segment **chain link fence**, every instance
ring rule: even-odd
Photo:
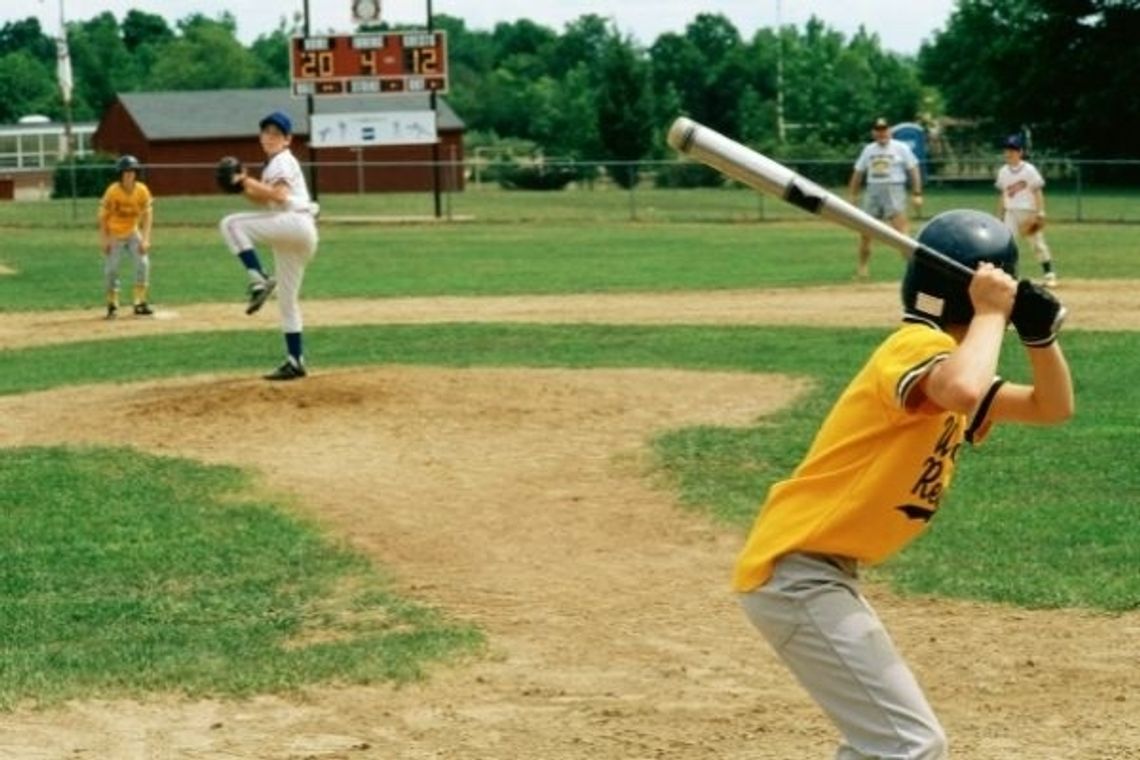
[[[705,166],[682,160],[626,162],[572,161],[469,161],[426,162],[318,162],[312,165],[322,186],[337,177],[338,192],[320,191],[322,216],[328,220],[367,221],[432,219],[508,223],[543,222],[787,222],[811,219],[806,213],[732,182]],[[1140,161],[1086,161],[1058,158],[1034,160],[1046,179],[1045,197],[1051,221],[1064,223],[1140,223],[1140,179]],[[90,221],[97,206],[97,198],[114,175],[110,164],[82,163],[20,178],[0,172],[0,181],[13,182],[12,203],[0,202],[0,223],[12,223],[20,217],[22,201],[55,201],[62,217]],[[959,159],[925,167],[925,205],[913,213],[918,220],[953,207],[996,211],[998,196],[993,184],[999,161]],[[214,164],[161,164],[145,166],[143,180],[162,172],[164,186],[196,188],[196,194],[160,199],[165,221],[212,224],[219,205],[234,202],[212,192]],[[846,199],[850,162],[797,160],[787,162],[789,167]],[[418,172],[422,189],[410,193],[385,190],[385,177]]]

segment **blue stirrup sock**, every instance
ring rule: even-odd
[[[284,336],[288,354],[290,358],[296,366],[302,366],[302,333],[298,332],[284,333]]]
[[[255,249],[247,249],[242,251],[238,254],[238,258],[249,272],[252,281],[259,282],[263,282],[269,277],[263,269]]]

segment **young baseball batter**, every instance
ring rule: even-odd
[[[154,313],[148,302],[149,288],[151,233],[153,222],[153,198],[147,186],[138,178],[140,163],[133,155],[122,155],[116,163],[117,179],[107,187],[102,197],[98,214],[105,286],[107,320],[116,318],[119,307],[119,270],[122,258],[129,253],[134,263],[133,310],[135,315],[150,316]]]
[[[1009,231],[993,217],[976,211],[953,211],[936,216],[924,229],[918,240],[976,270],[970,285],[957,285],[912,259],[903,283],[904,323],[881,343],[835,403],[805,457],[790,478],[772,487],[735,566],[734,582],[747,616],[841,732],[838,760],[877,758],[933,760],[946,756],[946,736],[919,685],[859,589],[858,566],[883,561],[916,537],[939,512],[964,442],[977,446],[995,422],[1058,423],[1072,415],[1074,402],[1069,370],[1056,338],[1060,304],[1045,290],[1013,278],[1018,252]],[[1032,386],[1005,382],[995,374],[1010,315],[1032,366]]]
[[[1024,144],[1020,135],[1010,135],[1003,143],[1004,164],[999,170],[995,184],[999,193],[997,216],[1002,219],[1015,238],[1021,236],[1029,240],[1044,274],[1043,282],[1048,287],[1055,287],[1058,283],[1051,252],[1046,242],[1043,230],[1046,216],[1043,190],[1045,183],[1042,176],[1034,165],[1024,159]]]
[[[306,267],[315,254],[318,240],[316,222],[317,206],[312,202],[301,166],[290,150],[293,130],[290,118],[284,112],[274,111],[260,120],[260,143],[268,159],[259,179],[252,178],[243,170],[233,177],[247,199],[265,207],[265,211],[230,214],[221,220],[220,229],[225,242],[246,269],[249,277],[249,297],[246,314],[255,314],[276,289],[287,358],[280,367],[264,376],[267,380],[293,380],[307,376],[301,342],[303,329],[299,295]],[[264,270],[255,248],[257,244],[269,245],[274,257],[274,278]]]
[[[922,184],[917,159],[908,145],[891,137],[889,122],[880,116],[872,125],[872,141],[865,146],[856,160],[849,184],[849,193],[852,203],[856,203],[861,187],[866,184],[861,207],[877,219],[883,220],[904,234],[908,232],[906,197],[906,183],[909,176],[915,206],[922,206]],[[863,280],[869,278],[869,263],[871,251],[871,239],[869,235],[860,235],[856,278]]]

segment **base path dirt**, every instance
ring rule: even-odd
[[[306,324],[323,326],[465,322],[632,324],[689,324],[788,325],[889,327],[898,321],[901,311],[898,285],[877,283],[821,287],[657,293],[610,293],[540,296],[444,297],[303,301]],[[0,314],[0,349],[46,344],[185,332],[275,329],[278,315],[272,304],[252,317],[243,316],[244,303],[156,306],[156,317],[138,318],[128,315],[112,321],[102,320],[104,309]],[[1109,330],[1140,330],[1140,309],[1136,308],[1140,280],[1067,280],[1058,292],[1070,313],[1064,329]]]
[[[749,627],[726,584],[742,536],[680,509],[671,491],[647,477],[648,442],[658,432],[695,424],[746,425],[780,408],[808,388],[803,380],[770,375],[634,370],[534,370],[371,367],[315,374],[301,383],[273,385],[245,377],[209,375],[142,384],[71,388],[0,399],[0,446],[76,443],[113,444],[255,469],[262,484],[394,573],[400,591],[483,628],[490,644],[485,656],[432,668],[424,681],[401,687],[313,687],[298,697],[189,701],[170,694],[141,702],[96,700],[0,715],[0,759],[145,758],[560,760],[824,758],[832,754],[836,734]],[[866,590],[926,687],[952,738],[956,757],[976,760],[1140,758],[1140,616],[1021,610],[994,605],[899,597],[871,583]]]

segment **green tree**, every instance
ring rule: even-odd
[[[1025,125],[1032,127],[1036,145],[1090,157],[1109,158],[1134,157],[1138,152],[1128,127],[1140,117],[1140,102],[1128,95],[1140,89],[1140,57],[1136,53],[1140,30],[1140,2],[1136,0],[959,0],[945,27],[920,49],[919,62],[924,81],[939,88],[950,114],[977,120],[992,150],[999,136]]]
[[[136,9],[131,9],[125,16],[121,26],[123,42],[127,50],[133,54],[143,45],[157,47],[173,40],[174,34],[163,17],[156,14],[147,13]]]
[[[597,122],[603,157],[609,160],[624,161],[638,161],[649,153],[654,135],[647,63],[639,56],[631,40],[614,39],[607,44],[602,61],[602,78],[598,92]],[[617,168],[613,176],[618,185],[629,187],[638,183],[637,164]]]
[[[267,65],[235,39],[236,23],[231,15],[225,13],[217,20],[208,18],[200,14],[193,14],[176,23],[182,34],[165,48],[163,56],[150,72],[146,84],[148,89],[168,90],[250,88],[273,79]]]
[[[40,114],[57,118],[61,117],[62,102],[53,71],[25,49],[0,55],[0,123],[11,123],[26,115]]]
[[[251,45],[250,52],[259,63],[261,73],[253,86],[260,87],[284,87],[289,85],[291,66],[291,39],[299,30],[295,27],[287,26],[283,18],[281,22],[273,32],[259,36]]]
[[[555,78],[563,78],[583,65],[590,71],[595,71],[607,45],[618,34],[610,22],[596,14],[586,14],[567,24],[563,33],[549,47],[549,57],[547,68]]]
[[[136,89],[140,74],[135,60],[127,50],[122,38],[119,25],[114,15],[108,11],[82,22],[68,24],[68,33],[75,88],[73,112],[77,119],[96,119],[113,100],[118,92]]]
[[[545,74],[550,73],[547,68],[551,51],[557,38],[556,32],[545,26],[537,24],[527,19],[520,19],[512,23],[502,22],[496,24],[492,36],[497,68],[505,68],[518,75],[536,81]]]
[[[828,27],[819,18],[811,17],[802,32],[784,33],[784,70],[785,116],[790,142],[812,142],[837,146],[846,152],[868,138],[868,124],[875,116],[882,115],[894,121],[912,120],[918,116],[922,94],[913,64],[897,55],[883,51],[877,37],[860,30],[850,41],[841,33]]]
[[[24,20],[9,22],[0,27],[0,56],[17,52],[25,52],[46,65],[54,62],[56,55],[56,48],[53,38],[45,34],[41,28],[39,20],[34,17],[29,17]]]
[[[681,35],[671,32],[660,35],[649,49],[651,89],[655,102],[668,111],[658,111],[658,119],[664,121],[683,112],[695,119],[703,121],[706,117],[702,106],[704,86],[703,73],[704,59],[693,41]]]
[[[489,32],[468,30],[464,20],[444,14],[434,16],[433,27],[446,32],[447,37],[450,90],[447,97],[456,112],[461,115],[472,132],[490,130],[489,121],[484,118],[484,108],[486,104],[488,77],[495,67],[495,47]]]
[[[581,62],[561,80],[545,76],[535,91],[537,103],[532,119],[531,139],[544,147],[547,156],[576,160],[586,160],[596,158],[601,152],[598,105],[593,74],[585,63]]]

